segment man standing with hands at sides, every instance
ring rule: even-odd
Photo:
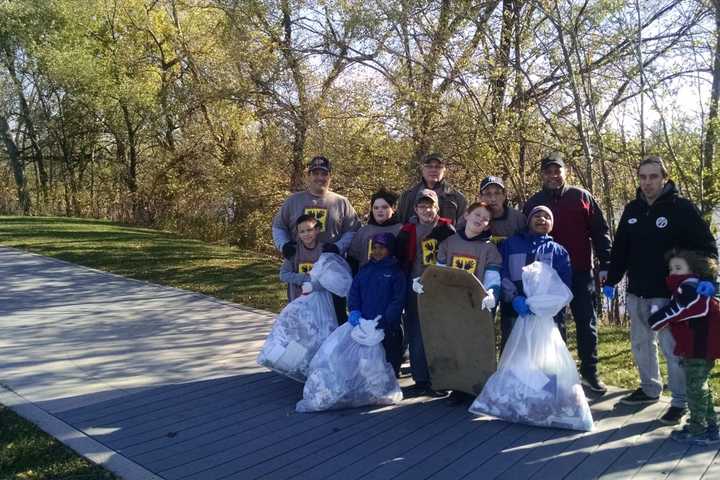
[[[462,218],[466,208],[466,199],[462,193],[452,188],[445,180],[446,162],[439,153],[431,153],[423,158],[421,165],[421,180],[411,188],[402,193],[398,202],[397,216],[401,223],[407,223],[415,214],[415,201],[420,192],[425,189],[433,190],[437,194],[439,201],[439,216],[448,219],[455,225]]]
[[[580,363],[580,372],[584,385],[594,392],[604,394],[608,389],[598,377],[597,370],[597,346],[598,342],[595,285],[592,273],[593,259],[593,250],[600,263],[598,276],[601,284],[605,282],[610,256],[611,244],[609,234],[609,228],[602,211],[594,198],[587,190],[566,184],[567,173],[563,156],[558,152],[552,152],[541,159],[542,190],[533,195],[525,204],[523,212],[527,215],[535,206],[544,205],[550,208],[554,217],[553,238],[569,252],[572,269],[572,287],[573,299],[570,306],[576,325],[578,352]],[[558,325],[564,340],[565,336],[564,319]]]
[[[344,255],[351,243],[354,234],[360,227],[359,218],[347,198],[329,190],[332,170],[331,162],[325,156],[315,156],[308,165],[307,189],[293,194],[285,200],[272,222],[272,231],[273,241],[277,249],[282,252],[284,258],[290,259],[295,255],[297,248],[297,239],[294,232],[294,225],[301,215],[312,215],[318,222],[318,241],[323,244],[323,252],[330,252]],[[346,299],[332,295],[339,324],[347,320]]]
[[[668,384],[672,394],[671,406],[660,420],[668,424],[678,424],[686,412],[685,374],[675,350],[675,341],[668,328],[655,333],[647,323],[650,315],[667,304],[671,295],[665,282],[668,272],[664,255],[673,248],[696,251],[705,256],[717,259],[718,253],[714,237],[694,204],[680,196],[661,158],[657,156],[649,156],[640,163],[637,170],[639,185],[635,199],[626,205],[616,231],[607,281],[603,291],[608,298],[615,298],[615,287],[626,273],[628,278],[626,306],[630,319],[630,335],[632,352],[640,377],[640,387],[620,401],[626,405],[658,402],[663,386],[657,352],[659,343],[667,362]],[[697,293],[706,296],[714,296],[715,286],[706,281],[698,284]]]
[[[527,225],[527,219],[523,213],[513,208],[508,204],[505,186],[501,178],[496,176],[487,176],[481,181],[480,188],[479,200],[487,204],[491,211],[492,217],[490,224],[490,230],[492,235],[491,240],[497,245],[503,240],[515,234],[524,229]]]

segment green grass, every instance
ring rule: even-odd
[[[278,281],[279,258],[242,250],[230,246],[208,244],[200,241],[182,238],[174,234],[148,229],[122,226],[99,220],[58,218],[54,217],[0,217],[0,244],[29,251],[133,278],[190,290],[263,309],[279,311],[285,299],[285,290]]]
[[[0,479],[33,480],[59,479],[66,480],[101,480],[118,478],[102,468],[91,464],[60,443],[0,404]]]

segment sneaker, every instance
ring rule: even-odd
[[[471,395],[464,392],[453,390],[448,397],[448,402],[452,405],[469,405],[473,401],[475,397]]]
[[[620,403],[628,405],[645,404],[654,403],[659,400],[659,396],[652,397],[647,395],[642,389],[643,388],[638,388],[630,394],[624,397],[620,401]]]
[[[588,375],[582,377],[582,384],[588,388],[595,393],[604,394],[607,392],[607,386],[595,375]]]
[[[720,438],[717,437],[717,428],[716,426],[713,432],[711,427],[699,432],[692,432],[687,425],[683,429],[674,431],[671,433],[670,438],[677,442],[697,446],[703,446],[712,445],[720,443]]]
[[[671,425],[672,424],[678,424],[682,419],[686,413],[686,409],[683,407],[670,406],[664,415],[659,419],[662,423]]]

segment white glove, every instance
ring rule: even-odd
[[[312,292],[313,291],[313,287],[311,282],[303,282],[301,287],[302,289],[302,294],[308,294]]]
[[[424,293],[423,285],[422,285],[420,277],[413,278],[412,289],[415,293],[419,295]]]
[[[650,309],[650,313],[653,314],[659,310],[661,308],[657,305],[652,305]]]
[[[489,290],[486,297],[482,300],[481,304],[481,308],[490,311],[496,306],[496,300],[492,291],[490,290]]]

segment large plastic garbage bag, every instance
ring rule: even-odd
[[[547,427],[553,427],[589,431],[593,429],[593,421],[589,406],[580,383],[575,363],[562,338],[552,317],[572,300],[572,293],[549,265],[537,261],[523,268],[522,280],[531,314],[517,319],[499,362],[498,370],[493,374],[469,409],[473,414],[486,414],[509,421]]]
[[[310,276],[315,287],[312,293],[301,296],[291,302],[280,312],[257,359],[259,364],[301,382],[305,381],[310,362],[324,341],[337,326],[337,320],[330,291],[340,296],[347,296],[352,280],[351,271],[345,260],[337,254],[323,253],[310,271]]]
[[[360,319],[360,325],[354,328],[348,322],[336,329],[325,341],[312,360],[308,377],[303,390],[303,399],[296,404],[297,412],[307,412],[356,407],[367,405],[388,405],[402,400],[402,394],[391,365],[386,361],[385,352],[381,342],[384,337],[383,331],[377,329],[377,320]]]

